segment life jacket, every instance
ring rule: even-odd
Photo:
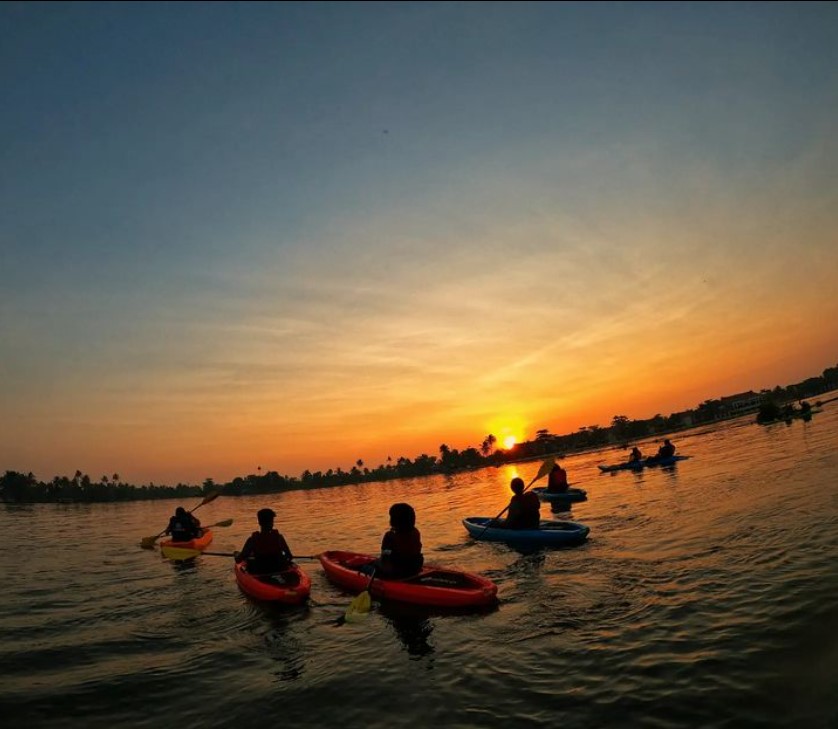
[[[415,527],[407,531],[401,531],[391,530],[386,533],[382,545],[382,551],[388,550],[393,555],[403,556],[407,557],[421,554],[422,548],[420,533]]]
[[[174,516],[170,519],[168,530],[173,541],[190,541],[194,534],[189,516],[184,517]]]
[[[538,496],[534,492],[530,491],[522,494],[515,494],[510,501],[509,514],[507,521],[507,527],[519,529],[535,529],[539,528],[540,520],[540,502]]]
[[[557,469],[554,471],[550,471],[547,490],[551,492],[562,492],[567,490],[568,486],[567,475],[565,469]]]
[[[419,573],[423,566],[424,560],[420,533],[415,527],[407,531],[401,531],[391,530],[385,533],[382,543],[382,561],[385,575],[394,578],[411,576]]]
[[[282,556],[286,556],[290,554],[290,550],[283,536],[276,529],[272,529],[269,533],[257,532],[253,532],[251,536],[251,544],[254,556],[259,557]]]

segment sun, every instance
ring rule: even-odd
[[[509,435],[503,438],[503,443],[504,449],[508,450],[515,446],[517,440],[514,435]]]

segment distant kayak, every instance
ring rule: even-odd
[[[311,581],[308,575],[294,563],[288,570],[268,574],[252,574],[248,572],[246,562],[235,563],[234,570],[237,583],[242,592],[255,599],[291,605],[299,605],[307,599],[311,590]]]
[[[646,467],[663,466],[667,466],[675,464],[676,462],[688,459],[690,456],[677,455],[664,458],[651,457],[634,462],[629,462],[613,465],[597,465],[602,472],[607,472],[623,470],[641,470]]]
[[[569,546],[579,544],[586,540],[590,531],[589,527],[579,523],[570,521],[558,521],[542,520],[538,529],[509,529],[501,527],[486,527],[490,522],[495,521],[490,517],[469,517],[463,520],[463,524],[471,536],[480,540],[502,542],[513,544],[537,544],[553,546]]]
[[[328,580],[350,592],[359,593],[368,589],[373,598],[435,607],[450,608],[478,607],[492,605],[496,602],[497,586],[489,580],[479,575],[454,569],[426,565],[418,575],[403,579],[387,579],[375,577],[370,585],[370,576],[359,569],[375,561],[375,556],[344,551],[328,551],[318,555]]]
[[[166,552],[168,547],[196,550],[202,551],[207,549],[213,539],[213,535],[211,529],[205,529],[200,537],[186,541],[180,541],[166,540],[161,542],[160,545],[163,556],[168,558]]]
[[[563,492],[551,492],[543,487],[538,487],[531,490],[538,495],[541,500],[555,504],[566,505],[574,503],[587,501],[587,493],[584,489],[576,488],[569,488]]]
[[[822,412],[822,409],[818,408],[814,408],[808,411],[797,410],[790,414],[781,415],[776,418],[764,419],[757,418],[756,423],[763,425],[768,425],[781,422],[791,422],[792,419],[801,419],[805,421],[811,419],[812,415]]]

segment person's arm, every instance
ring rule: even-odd
[[[382,560],[387,559],[391,556],[393,547],[392,542],[392,533],[389,531],[384,534],[382,539],[381,548],[381,556]]]
[[[253,554],[252,537],[249,537],[246,541],[241,551],[237,552],[235,558],[237,562],[243,561],[254,555]]]

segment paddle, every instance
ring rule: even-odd
[[[211,552],[194,549],[166,546],[161,547],[162,556],[172,560],[180,561],[194,558],[203,555],[226,557],[235,557],[235,553],[215,552]]]
[[[526,492],[536,481],[542,478],[550,472],[555,462],[553,458],[549,458],[542,464],[537,473],[530,482],[524,489],[522,493]],[[502,517],[505,512],[510,508],[508,504],[495,518],[489,521],[477,537],[479,539],[491,525],[494,522]]]
[[[153,549],[157,540],[167,533],[167,529],[156,535],[149,537],[144,537],[141,541],[140,546],[145,549]],[[214,500],[222,494],[219,490],[204,497],[204,499],[195,507],[187,513],[191,514],[202,506]]]
[[[166,558],[178,561],[194,558],[201,555],[227,557],[236,557],[237,552],[223,552],[203,551],[195,549],[185,548],[170,546],[165,546],[160,548]],[[292,560],[305,559],[315,560],[320,558],[316,555],[295,555]]]
[[[368,583],[366,589],[353,599],[346,611],[343,619],[347,622],[351,622],[366,618],[371,609],[371,598],[369,590],[375,577],[377,566],[372,572]]]

